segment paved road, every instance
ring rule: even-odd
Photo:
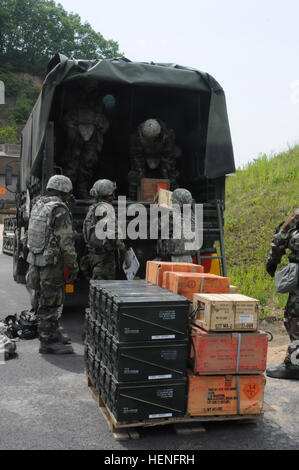
[[[123,441],[115,441],[86,387],[84,373],[83,345],[81,340],[83,327],[83,306],[77,303],[76,307],[69,305],[65,310],[63,320],[64,327],[71,334],[74,343],[75,355],[60,357],[38,355],[38,340],[22,341],[18,343],[19,358],[11,360],[0,366],[0,414],[1,420],[0,449],[67,449],[128,450],[183,450],[261,449],[294,450],[299,448],[299,382],[267,379],[265,401],[272,407],[257,424],[239,424],[231,422],[207,423],[205,433],[189,436],[177,436],[171,426],[143,429],[139,440]],[[6,255],[0,254],[0,319],[30,306],[28,296],[23,285],[12,282],[12,258]]]

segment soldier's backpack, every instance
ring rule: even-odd
[[[35,255],[42,254],[47,246],[49,239],[51,231],[52,218],[52,214],[54,209],[60,206],[65,208],[68,210],[67,206],[57,197],[41,197],[34,205],[31,212],[28,229],[28,239],[27,244],[30,251]]]
[[[83,236],[86,244],[93,248],[100,248],[107,244],[108,247],[107,239],[115,240],[116,229],[115,226],[115,216],[114,211],[111,204],[102,201],[91,205],[89,209],[86,217],[83,223]],[[95,240],[91,236],[94,229],[96,233],[96,228],[97,224],[102,216],[105,222],[101,228],[105,228],[102,233],[105,233],[105,238],[97,237],[95,232]],[[100,215],[96,217],[96,212],[99,211]],[[112,228],[110,228],[109,219],[112,225]],[[113,211],[113,214],[110,212]]]

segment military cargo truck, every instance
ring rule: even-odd
[[[108,60],[82,60],[70,59],[59,53],[48,64],[47,74],[40,94],[22,133],[21,161],[16,194],[17,222],[14,237],[14,279],[18,282],[23,282],[27,266],[26,234],[30,209],[34,198],[45,193],[46,185],[51,175],[64,172],[63,161],[66,145],[64,118],[73,105],[91,84],[100,92],[105,104],[103,109],[110,123],[108,131],[104,134],[104,141],[97,168],[94,174],[94,181],[100,178],[111,179],[117,183],[117,195],[128,195],[129,149],[131,135],[140,123],[149,118],[158,117],[174,130],[176,141],[182,152],[177,163],[179,174],[179,186],[190,190],[196,202],[204,205],[204,237],[203,246],[197,257],[197,263],[206,264],[208,271],[212,256],[220,260],[222,273],[226,274],[222,224],[225,205],[225,176],[235,171],[234,158],[224,92],[222,88],[211,75],[191,68],[169,63],[136,63],[124,58]],[[76,197],[72,208],[78,256],[85,254],[82,233],[82,224],[89,206],[92,202],[91,198],[81,199]],[[155,258],[156,242],[152,240],[132,240],[132,245],[141,265],[137,276],[144,277],[146,260]],[[220,242],[219,259],[215,247],[216,241]],[[151,203],[145,202],[147,209]]]

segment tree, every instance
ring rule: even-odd
[[[88,22],[82,23],[79,15],[66,12],[60,4],[56,5],[53,0],[0,0],[0,63],[9,64],[17,71],[40,75],[44,75],[47,63],[58,52],[62,53],[69,57],[75,57],[89,59],[112,58],[120,55],[118,42],[111,40],[106,40],[101,34],[94,31]]]

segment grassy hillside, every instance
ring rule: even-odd
[[[288,217],[295,207],[299,207],[299,145],[274,157],[262,156],[227,178],[225,222],[225,241],[228,270],[231,283],[238,286],[241,293],[247,295],[258,298],[262,304],[264,313],[268,314],[275,309],[282,309],[285,304],[287,295],[276,294],[273,279],[265,272],[265,265],[271,241],[275,228]],[[282,261],[285,265],[288,260],[285,256]]]

